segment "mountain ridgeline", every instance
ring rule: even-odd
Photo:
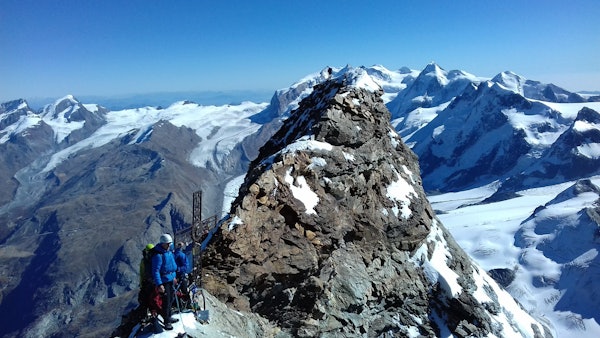
[[[205,285],[216,303],[238,311],[222,317],[236,323],[237,314],[249,314],[243,330],[222,328],[222,334],[277,336],[453,336],[553,337],[552,323],[530,316],[456,244],[427,201],[426,194],[460,191],[490,185],[497,191],[488,201],[512,198],[521,190],[580,180],[576,185],[592,192],[599,191],[589,179],[600,174],[600,97],[584,96],[506,72],[489,79],[429,64],[421,72],[405,68],[393,72],[381,66],[327,68],[275,93],[270,103],[206,106],[183,100],[168,107],[143,107],[114,111],[67,96],[34,112],[23,99],[0,104],[0,264],[0,311],[4,317],[0,335],[40,337],[108,336],[121,320],[120,315],[137,304],[138,263],[145,244],[156,242],[160,234],[191,223],[193,191],[203,190],[202,215],[216,215],[222,220],[205,253]],[[596,250],[597,209],[581,210],[582,250]],[[539,225],[534,217],[553,217],[539,209],[515,236],[515,246],[536,245],[552,258],[548,244],[529,240]],[[575,302],[577,292],[566,290],[570,301],[557,302],[556,311],[570,311],[585,318],[595,318],[594,311]],[[584,265],[569,271],[570,280],[592,281]],[[541,274],[533,285],[522,288],[552,285]],[[585,284],[593,299],[600,291],[592,282]],[[223,197],[235,189],[232,203]]]
[[[214,236],[205,256],[205,284],[209,292],[240,310],[259,314],[277,324],[282,331],[277,337],[396,336],[401,337],[413,334],[434,337],[450,331],[455,337],[496,336],[550,337],[550,331],[531,317],[459,248],[434,215],[422,189],[417,158],[389,124],[389,113],[380,97],[383,93],[349,85],[359,81],[349,72],[344,77],[315,86],[313,93],[302,101],[271,140],[262,147],[258,157],[252,163],[231,212],[232,221],[224,223]]]

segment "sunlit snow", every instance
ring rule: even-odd
[[[595,110],[595,111],[600,112],[600,102],[595,102],[573,103],[558,103],[528,99],[533,102],[538,102],[546,106],[547,106],[556,111],[559,111],[564,118],[575,119],[579,111],[585,107]]]
[[[230,209],[233,202],[238,195],[240,186],[243,184],[245,178],[245,174],[236,177],[227,182],[226,186],[224,189],[223,194],[224,196],[222,204],[222,216],[230,212]]]
[[[328,164],[327,163],[326,160],[320,157],[312,157],[311,160],[311,164],[308,165],[308,169],[311,169],[315,167],[315,166],[324,167]]]
[[[7,142],[13,135],[17,135],[22,133],[26,133],[28,129],[32,127],[40,124],[42,120],[39,115],[28,112],[26,116],[21,116],[17,122],[9,125],[4,129],[0,131],[0,144]]]
[[[523,84],[525,81],[525,79],[512,72],[506,71],[499,74],[499,78],[500,82],[497,84],[506,89],[522,95],[524,94],[523,88]]]
[[[577,148],[578,153],[588,158],[593,159],[599,159],[600,157],[600,144],[598,143],[589,143],[577,147],[576,150]]]
[[[331,144],[324,142],[314,140],[309,137],[311,136],[305,136],[300,138],[286,147],[282,152],[285,153],[291,153],[299,151],[310,150],[317,150],[330,151],[334,148]]]
[[[456,296],[462,291],[462,287],[458,283],[458,275],[448,267],[448,262],[452,257],[449,251],[441,229],[437,224],[437,222],[433,222],[427,241],[436,243],[435,247],[430,259],[424,264],[424,268],[425,272],[429,277],[432,282],[439,282],[441,287],[445,289],[449,296]]]
[[[313,192],[303,176],[298,176],[294,179],[291,174],[293,169],[289,168],[284,179],[289,184],[291,192],[296,199],[303,203],[305,207],[307,214],[316,214],[315,208],[319,201],[318,195],[314,192]]]
[[[585,121],[578,120],[577,122],[576,120],[573,126],[573,129],[580,132],[583,132],[591,130],[600,130],[600,124],[587,122]]]
[[[195,130],[202,139],[190,156],[190,163],[199,166],[213,166],[231,151],[233,147],[249,134],[259,129],[260,125],[252,122],[247,118],[267,107],[266,103],[257,104],[250,102],[244,102],[239,105],[211,106],[202,106],[191,103],[178,102],[165,109],[150,107],[132,109],[110,112],[106,115],[107,123],[100,128],[91,136],[61,151],[54,154],[45,168],[44,172],[51,170],[57,165],[74,153],[83,149],[102,146],[137,129],[137,133],[131,142],[141,141],[140,137],[146,136],[151,132],[150,128],[156,123],[161,120],[169,121],[177,127],[186,126]]]
[[[539,145],[548,146],[555,142],[558,138],[567,128],[567,126],[562,126],[556,122],[554,118],[550,116],[546,116],[542,114],[528,114],[525,112],[519,111],[515,108],[502,110],[502,114],[506,115],[509,121],[514,128],[523,130],[526,134],[525,140],[532,145]],[[550,126],[552,127],[551,131],[539,132],[539,126]]]
[[[396,205],[393,209],[394,215],[398,216],[399,212],[404,219],[408,219],[412,213],[410,209],[410,203],[411,205],[410,196],[416,197],[417,195],[415,191],[413,186],[407,182],[396,172],[397,180],[390,183],[386,189],[386,196],[395,202]],[[398,208],[398,203],[400,205]]]
[[[561,273],[561,265],[551,260],[535,247],[539,244],[552,237],[555,233],[539,234],[534,231],[535,223],[525,222],[538,207],[545,205],[575,182],[568,182],[561,184],[540,188],[531,189],[518,192],[520,196],[508,200],[480,205],[478,203],[491,195],[495,189],[495,184],[467,191],[437,195],[428,197],[439,218],[463,249],[486,271],[499,268],[516,269],[516,278],[508,290],[526,309],[536,315],[544,317],[551,321],[557,332],[557,337],[570,337],[576,332],[578,337],[600,337],[600,325],[592,319],[583,318],[570,312],[554,311],[554,305],[560,300],[561,292],[550,286],[534,287],[531,282],[537,276],[543,276],[548,280],[557,280]],[[595,202],[597,194],[585,193],[574,199],[570,199],[538,212],[537,218],[557,219],[562,214],[567,215]],[[569,263],[585,265],[598,253],[594,250],[589,250]],[[523,237],[528,239],[526,248],[522,249],[515,246],[515,234],[522,228]],[[576,243],[561,243],[566,250]],[[600,176],[592,179],[594,184],[600,185]],[[567,227],[570,221],[566,217],[562,222]],[[477,295],[482,296],[477,290]]]
[[[45,107],[42,116],[43,121],[53,129],[55,136],[55,141],[58,143],[62,142],[64,139],[74,131],[80,129],[85,125],[85,121],[69,121],[69,117],[80,109],[79,103],[72,95],[68,95],[58,100],[53,104]],[[59,104],[67,100],[71,105],[61,111],[58,111]]]

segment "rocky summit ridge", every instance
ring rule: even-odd
[[[232,204],[229,217],[215,232],[203,257],[205,290],[229,306],[243,312],[251,312],[269,320],[277,328],[269,334],[278,337],[405,337],[409,336],[502,337],[552,337],[552,329],[530,316],[480,268],[465,254],[434,214],[423,190],[417,158],[403,142],[390,123],[390,114],[381,98],[383,92],[376,84],[364,82],[364,72],[359,69],[330,79],[314,87],[313,92],[299,104],[276,134],[262,148],[250,166],[237,198]]]

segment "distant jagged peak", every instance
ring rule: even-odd
[[[441,84],[441,85],[445,85],[449,82],[447,76],[448,72],[446,71],[437,64],[434,62],[430,62],[423,70],[420,74],[419,77],[420,77],[424,76],[433,78],[437,80],[437,82]]]
[[[13,136],[18,135],[23,133],[26,134],[27,130],[39,126],[41,121],[39,115],[33,112],[25,100],[21,99],[0,104],[0,144],[3,144],[10,140]]]
[[[473,82],[478,83],[484,81],[484,79],[475,75],[462,70],[451,70],[447,72],[447,78],[451,81],[452,81],[465,78],[470,80]]]
[[[350,87],[362,88],[372,92],[374,92],[382,90],[381,86],[371,77],[366,67],[353,67],[347,64],[344,68],[338,69],[331,67],[326,67],[321,73],[325,80],[330,80],[341,83],[342,85]],[[389,74],[388,70],[381,66],[376,68],[379,74],[383,74],[385,70]]]
[[[422,72],[426,74],[429,73],[437,73],[441,72],[445,73],[446,71],[434,61],[432,61],[426,65]]]
[[[436,81],[439,85],[445,86],[449,84],[458,80],[466,80],[471,82],[478,83],[483,81],[483,79],[467,72],[460,70],[453,70],[447,71],[436,63],[435,62],[431,62],[421,71],[418,77],[422,81],[428,81],[425,79],[432,79]]]
[[[370,67],[363,67],[372,79],[384,90],[385,94],[383,98],[386,102],[392,99],[399,92],[403,90],[419,75],[419,71],[404,67],[396,71],[390,70],[381,65],[374,65]],[[384,97],[389,95],[389,98]]]
[[[13,111],[22,110],[31,110],[26,100],[22,99],[18,99],[16,100],[5,102],[0,104],[0,116],[5,113],[9,113]]]
[[[343,67],[339,67],[327,66],[317,73],[310,74],[298,81],[288,88],[280,90],[280,92],[290,91],[288,89],[296,89],[300,87],[310,87],[328,80],[340,81],[346,86],[361,88],[366,89],[372,92],[380,90],[384,87],[397,87],[401,90],[406,86],[402,84],[403,79],[409,76],[415,76],[419,73],[406,67],[404,67],[398,71],[393,71],[388,69],[382,65],[375,65],[368,67],[365,66],[355,67],[348,64]]]
[[[107,109],[97,104],[84,104],[71,94],[68,94],[61,98],[57,99],[54,103],[46,105],[42,110],[41,115],[46,119],[65,119],[66,122],[77,121],[81,120],[81,116],[72,116],[80,109],[91,113],[102,114],[107,113]]]
[[[289,87],[280,89],[276,91],[270,103],[277,115],[281,116],[286,115],[293,110],[297,108],[300,101],[312,93],[315,86],[328,80],[338,81],[349,86],[364,88],[373,91],[384,90],[389,93],[396,93],[407,87],[403,80],[414,77],[414,71],[410,71],[401,74],[397,72],[391,71],[380,65],[376,65],[371,67],[353,67],[349,64],[341,68],[328,66],[316,73],[309,74]]]
[[[392,82],[398,75],[398,73],[393,71],[389,70],[382,65],[377,64],[370,67],[360,67],[364,69],[365,69],[368,74],[372,77],[375,79],[373,80],[379,79],[386,82]]]
[[[576,118],[575,121],[582,121],[597,125],[600,125],[600,113],[594,110],[587,107],[583,107],[578,113]]]
[[[494,77],[491,81],[498,84],[507,89],[519,94],[524,95],[524,86],[527,80],[523,77],[511,71],[505,71],[500,73]]]
[[[521,95],[529,99],[561,103],[580,103],[585,102],[588,100],[580,95],[569,91],[550,83],[545,83],[538,81],[526,79],[526,78],[510,71],[505,71],[495,76],[491,81],[513,92]]]
[[[524,97],[523,87],[516,81],[505,83],[501,82],[497,82],[492,79],[481,83],[478,88],[488,95],[497,95],[501,96],[518,94]]]
[[[70,94],[68,94],[63,97],[55,101],[55,104],[59,104],[64,101],[67,101],[72,103],[73,104],[77,104],[81,102],[75,98],[74,95]]]
[[[41,115],[47,119],[64,119],[68,121],[71,114],[78,110],[82,106],[81,102],[77,100],[74,96],[69,94],[61,98],[57,99],[54,103],[46,105],[43,109]]]
[[[592,143],[596,144],[600,140],[598,132],[600,129],[600,113],[594,110],[584,106],[581,110],[579,110],[575,118],[571,124],[569,128],[562,136],[565,137],[569,134],[574,133],[578,135],[587,135],[587,136],[579,136],[580,142],[587,143]],[[596,148],[595,144],[593,148]]]
[[[96,104],[83,104],[71,94],[58,99],[54,103],[46,105],[42,110],[40,114],[42,120],[54,129],[56,144],[60,143],[75,130],[81,129],[88,123],[88,128],[94,129],[105,123],[105,119],[106,109]]]

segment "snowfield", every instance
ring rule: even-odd
[[[592,318],[587,318],[569,311],[559,311],[554,308],[565,295],[565,290],[561,289],[559,283],[548,282],[540,287],[535,285],[540,276],[557,281],[570,265],[584,265],[587,270],[586,274],[598,277],[600,267],[594,259],[599,252],[593,249],[570,261],[562,263],[556,262],[534,246],[522,248],[515,245],[519,230],[531,222],[530,218],[536,209],[555,199],[558,194],[572,186],[575,181],[551,186],[517,192],[522,196],[503,201],[484,204],[477,204],[491,195],[495,189],[493,185],[467,191],[429,196],[430,202],[444,225],[451,233],[462,248],[486,271],[501,268],[516,270],[515,280],[507,289],[521,304],[527,310],[534,315],[548,319],[554,326],[558,337],[572,337],[575,333],[579,338],[587,337],[591,338],[600,337],[600,325]],[[592,206],[599,196],[595,194],[585,193],[561,203],[549,205],[538,217],[551,218],[564,217],[565,214],[575,215],[582,207]],[[561,241],[560,246],[567,248],[581,246],[582,242],[594,240],[580,236],[574,238],[573,242]],[[536,244],[544,241],[548,236],[541,238],[529,229],[528,237]],[[600,176],[590,179],[595,185],[600,186]]]

